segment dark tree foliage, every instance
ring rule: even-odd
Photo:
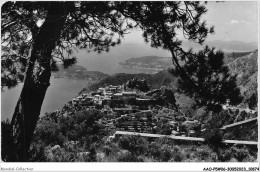
[[[64,148],[68,141],[78,141],[79,145],[72,150],[66,150],[69,152],[85,151],[89,151],[90,153],[88,161],[95,161],[96,150],[95,149],[95,144],[101,142],[103,143],[101,139],[108,134],[104,125],[98,123],[97,121],[103,118],[104,114],[96,110],[83,110],[81,111],[73,110],[74,112],[66,116],[61,115],[57,112],[47,114],[41,118],[37,124],[34,134],[34,138],[30,147],[30,161],[46,161],[46,157],[44,154],[44,150],[49,146],[54,147],[52,146],[58,145]]]
[[[140,136],[122,136],[121,138],[120,136],[118,143],[120,147],[131,152],[132,154],[137,155],[143,154],[147,151],[148,147],[148,143],[146,139]]]
[[[207,10],[203,4],[199,2],[182,2],[176,1],[154,2],[142,1],[140,2],[117,2],[117,6],[119,7],[119,11],[124,15],[128,17],[133,19],[136,23],[136,25],[143,29],[144,33],[143,34],[146,42],[151,42],[151,46],[156,48],[161,47],[168,50],[174,47],[174,50],[178,49],[181,44],[181,41],[177,39],[176,30],[182,30],[185,38],[195,41],[199,43],[203,43],[208,33],[213,33],[213,28],[207,29],[205,21],[201,22],[201,16],[206,13]],[[171,43],[168,42],[171,41]]]
[[[207,12],[207,11],[203,3],[199,2],[191,1],[166,1],[162,2],[154,1],[147,1],[133,2],[117,2],[116,5],[118,9],[123,15],[132,19],[136,24],[136,26],[140,27],[143,31],[143,36],[146,42],[150,42],[150,45],[155,48],[162,48],[170,51],[172,55],[172,60],[175,67],[182,71],[181,74],[182,77],[187,78],[179,63],[181,59],[178,53],[184,52],[181,47],[182,41],[178,39],[178,31],[182,32],[185,38],[192,41],[202,44],[209,33],[213,33],[215,28],[211,27],[209,29],[206,25],[206,21],[201,21],[201,16]]]
[[[208,120],[204,123],[206,123],[206,127],[205,125],[206,130],[204,133],[205,144],[206,142],[213,150],[214,151],[219,155],[220,153],[220,148],[224,146],[222,142],[223,140],[223,134],[220,130],[219,127],[220,129],[223,125],[225,119],[223,118],[223,114],[219,113],[215,113],[211,112],[209,115]]]
[[[253,93],[247,101],[249,109],[255,109],[253,108],[257,107],[258,98],[257,97],[257,93]]]
[[[6,2],[2,7],[2,23],[1,27],[2,45],[2,72],[1,79],[2,87],[6,86],[11,87],[17,85],[18,82],[24,81],[24,85],[11,122],[13,139],[18,151],[18,161],[25,161],[27,159],[27,153],[34,129],[36,125],[44,97],[49,84],[51,74],[51,70],[57,70],[56,62],[62,62],[64,67],[68,67],[76,62],[76,58],[71,56],[76,48],[84,48],[90,51],[108,51],[110,46],[114,46],[120,43],[120,40],[125,31],[130,24],[124,24],[126,20],[121,14],[114,10],[113,2],[76,2]]]
[[[5,121],[1,121],[1,159],[4,161],[15,161],[16,157],[15,156],[15,150],[13,149],[13,145],[11,137],[11,130],[10,121],[8,119]]]
[[[139,80],[136,78],[129,80],[126,84],[128,88],[133,89],[137,89],[141,91],[145,92],[149,91],[149,88],[147,84],[146,80]]]
[[[188,39],[201,44],[205,39],[208,33],[213,33],[213,28],[207,29],[205,21],[201,22],[201,16],[206,13],[206,7],[200,2],[179,2],[171,1],[161,2],[152,1],[154,2],[144,1],[134,2],[128,1],[120,2],[98,1],[100,2],[86,1],[75,2],[71,1],[61,2],[55,1],[43,2],[19,2],[7,2],[3,4],[1,11],[2,16],[1,21],[2,51],[2,73],[1,78],[3,86],[11,87],[17,85],[18,82],[24,81],[24,85],[11,122],[13,139],[18,151],[17,153],[18,157],[17,161],[26,161],[31,139],[39,116],[41,107],[49,84],[51,74],[51,70],[57,70],[56,62],[62,62],[65,68],[75,63],[77,59],[72,56],[76,48],[85,49],[98,52],[108,51],[110,47],[120,43],[123,35],[130,29],[134,27],[138,27],[142,29],[144,38],[146,42],[150,42],[152,47],[167,49],[172,53],[173,64],[181,71],[181,76],[187,78],[179,64],[180,57],[179,53],[184,51],[180,47],[181,43],[176,34],[178,30],[182,31],[184,36]]]
[[[122,27],[125,20],[119,12],[113,10],[112,2],[66,2],[63,6],[64,12],[68,13],[59,38],[56,43],[55,49],[52,52],[52,56],[50,63],[53,70],[57,70],[56,62],[62,62],[65,68],[77,62],[76,61],[76,57],[72,56],[74,51],[77,51],[76,47],[79,48],[84,48],[90,51],[96,51],[100,53],[102,51],[109,51],[110,46],[114,46],[120,43],[121,38],[125,32],[127,27]],[[2,81],[1,86],[13,87],[24,80],[24,74],[33,44],[38,38],[37,36],[46,20],[46,18],[51,6],[53,6],[55,2],[12,2],[10,1],[3,4],[1,11],[2,18],[1,18],[2,54],[1,79]],[[128,23],[127,26],[132,24]]]
[[[210,110],[219,110],[220,105],[226,103],[227,99],[229,99],[231,105],[235,105],[241,103],[242,99],[240,94],[240,90],[236,84],[236,76],[232,76],[229,72],[228,66],[225,66],[223,61],[224,57],[224,53],[220,51],[217,51],[213,48],[211,49],[206,46],[205,48],[197,53],[193,53],[191,49],[188,53],[183,53],[182,57],[185,61],[183,68],[189,77],[189,81],[179,76],[178,85],[179,83],[179,90],[189,96],[194,98],[198,106],[206,106]],[[176,70],[172,72],[176,75],[179,75],[180,71]]]

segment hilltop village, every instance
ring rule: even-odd
[[[62,110],[59,114],[68,115],[67,107],[74,107],[71,109],[97,109],[105,114],[105,118],[99,121],[99,123],[105,125],[109,130],[114,131],[110,134],[113,135],[115,131],[122,131],[142,133],[170,135],[188,137],[202,137],[202,135],[205,130],[205,123],[200,121],[191,119],[181,112],[176,105],[176,101],[174,97],[174,93],[169,89],[165,87],[158,89],[149,90],[146,80],[132,79],[121,85],[112,85],[101,87],[94,91],[88,92],[84,92],[70,101]],[[257,117],[257,112],[249,109],[245,110],[237,110],[236,108],[232,107],[228,105],[223,105],[223,111],[229,111],[229,116],[222,116],[227,119],[225,125],[249,119]]]
[[[216,114],[198,111],[190,116],[179,103],[178,93],[166,86],[155,87],[144,79],[134,79],[128,78],[122,82],[118,82],[114,85],[110,82],[106,82],[84,89],[81,93],[55,112],[47,113],[40,118],[35,130],[33,143],[31,147],[31,161],[72,162],[183,162],[225,162],[230,161],[235,162],[239,161],[252,162],[257,160],[258,127],[257,116],[257,110],[245,109],[231,106],[227,104],[223,105],[222,110]],[[215,152],[215,148],[221,150]],[[131,77],[134,78],[144,78],[142,77]]]

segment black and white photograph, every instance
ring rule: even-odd
[[[87,165],[103,166],[102,171],[110,170],[106,165],[118,164],[127,167],[116,171],[134,170],[145,164],[142,170],[154,171],[155,165],[179,165],[169,170],[232,171],[259,171],[258,134],[258,75],[259,1],[254,1],[11,1],[1,2],[1,171],[36,171],[41,169],[32,166],[40,163],[46,171],[48,167],[41,162],[60,164],[59,170],[66,168],[77,172],[76,164],[85,165],[84,170],[91,170]],[[20,166],[9,166],[19,162]],[[33,165],[21,166],[28,163]],[[197,169],[195,164],[200,164]]]

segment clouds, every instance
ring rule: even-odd
[[[238,20],[234,20],[234,19],[230,21],[230,24],[238,24],[240,22]]]
[[[243,20],[240,20],[232,19],[229,23],[233,25],[238,24],[248,24],[250,23]]]
[[[206,14],[202,16],[203,20],[207,21],[208,26],[214,25],[215,33],[208,36],[207,40],[232,40],[250,42],[258,42],[258,22],[259,18],[258,11],[258,2],[254,1],[226,1],[223,3],[217,3],[213,1],[209,1],[206,7],[208,10]],[[213,21],[215,23],[209,23]]]

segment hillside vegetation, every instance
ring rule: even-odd
[[[153,140],[138,136],[123,136],[110,140],[110,135],[116,132],[112,129],[107,127],[107,123],[102,122],[110,117],[104,113],[96,109],[91,110],[80,107],[76,108],[66,104],[62,110],[46,114],[46,115],[39,120],[34,135],[34,139],[31,145],[29,161],[36,162],[223,162],[229,161],[234,162],[252,162],[256,160],[257,156],[257,150],[254,148],[236,145],[230,147],[230,146],[221,145],[219,148],[218,153],[209,145],[195,142],[174,140],[164,137]],[[8,129],[6,124],[2,123],[3,128],[6,134]],[[13,151],[7,149],[2,152],[2,154],[9,151]],[[2,144],[6,142],[6,140],[2,140]]]
[[[237,75],[237,84],[239,87],[241,91],[241,93],[244,98],[244,103],[248,102],[249,100],[253,95],[253,94],[257,95],[257,76],[258,68],[257,64],[258,56],[258,50],[253,51],[245,53],[232,53],[227,56],[227,58],[230,58],[234,60],[228,62],[227,65],[229,66],[230,72],[233,75]]]
[[[105,78],[109,76],[108,74],[105,74],[101,72],[97,71],[89,71],[85,68],[81,66],[75,65],[71,66],[67,67],[69,68],[63,68],[62,66],[58,66],[59,68],[59,70],[55,72],[52,73],[52,76],[55,78],[62,78],[77,79],[94,80],[100,80]]]
[[[176,89],[176,86],[177,78],[175,77],[166,70],[162,71],[161,71],[155,74],[128,74],[122,73],[113,75],[106,78],[95,84],[94,84],[87,88],[85,88],[80,92],[96,90],[100,87],[102,87],[112,85],[120,85],[134,78],[139,79],[145,79],[151,90],[152,89],[159,88],[163,86],[165,86],[172,89]]]

